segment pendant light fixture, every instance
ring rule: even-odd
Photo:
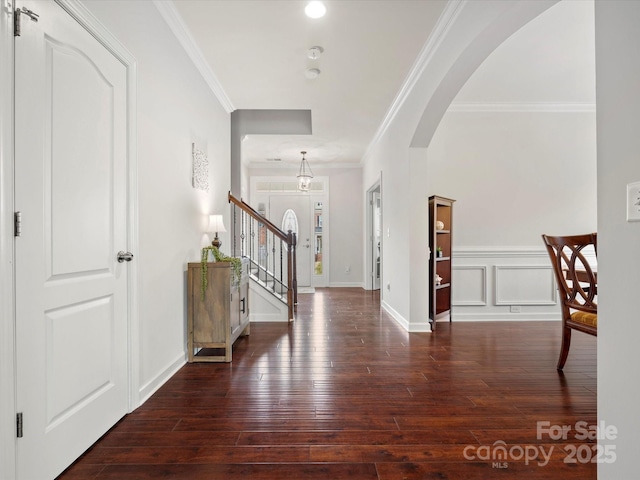
[[[299,173],[297,176],[298,180],[298,188],[300,191],[307,192],[309,191],[311,181],[313,177],[313,174],[310,167],[308,162],[305,157],[307,151],[301,151],[302,157]]]

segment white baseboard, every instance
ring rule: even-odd
[[[408,332],[413,333],[432,333],[431,325],[429,321],[417,323],[415,322],[410,322],[400,314],[387,303],[383,300],[381,300],[381,307],[401,326]]]
[[[415,323],[411,323],[411,325],[408,331],[411,333],[431,333],[432,331],[431,324],[428,320],[427,322]]]
[[[363,283],[361,282],[330,282],[328,286],[331,288],[350,288],[348,287],[364,288]]]
[[[551,314],[546,312],[538,313],[507,313],[489,312],[485,313],[481,312],[457,313],[452,308],[452,321],[478,322],[499,321],[519,322],[536,321],[561,321],[561,314]]]
[[[381,300],[381,307],[402,327],[408,332],[413,333],[432,333],[431,325],[429,321],[417,323],[411,323],[394,309],[387,303],[383,300]]]
[[[151,396],[186,364],[186,353],[184,353],[179,356],[155,377],[140,388],[139,393],[140,401],[138,407],[144,404]]]
[[[408,331],[409,329],[409,322],[400,314],[385,301],[381,300],[380,304],[383,309],[401,326]]]
[[[287,314],[285,313],[284,317],[279,314],[275,314],[259,313],[257,314],[250,314],[249,317],[251,323],[270,322],[288,322],[288,319],[286,318]]]

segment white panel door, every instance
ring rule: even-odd
[[[42,1],[19,1],[17,6],[29,8],[40,16],[36,24],[23,15],[22,35],[15,40],[15,206],[22,214],[22,236],[16,238],[16,311],[17,407],[23,414],[24,434],[17,441],[17,470],[19,479],[52,479],[87,449],[128,411],[127,340],[127,263],[117,263],[117,251],[126,250],[127,228],[126,68],[114,56],[52,0]]]
[[[292,209],[295,213],[298,221],[297,244],[297,271],[298,287],[305,287],[311,286],[312,257],[311,238],[312,240],[311,225],[311,207],[309,195],[302,194],[300,195],[271,195],[269,202],[269,220],[277,226],[282,225],[283,215],[288,209]]]

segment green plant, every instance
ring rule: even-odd
[[[212,246],[207,246],[202,248],[201,255],[201,296],[203,300],[208,283],[208,261],[210,252],[213,256],[215,262],[229,262],[232,264],[233,274],[233,286],[237,287],[239,286],[242,273],[242,263],[240,258],[228,256],[219,251],[218,247]]]

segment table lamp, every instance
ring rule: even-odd
[[[212,245],[219,249],[222,244],[218,236],[218,233],[225,233],[226,231],[223,222],[223,215],[210,215],[208,225],[207,232],[211,233],[215,233],[215,237],[213,241],[212,240]]]

